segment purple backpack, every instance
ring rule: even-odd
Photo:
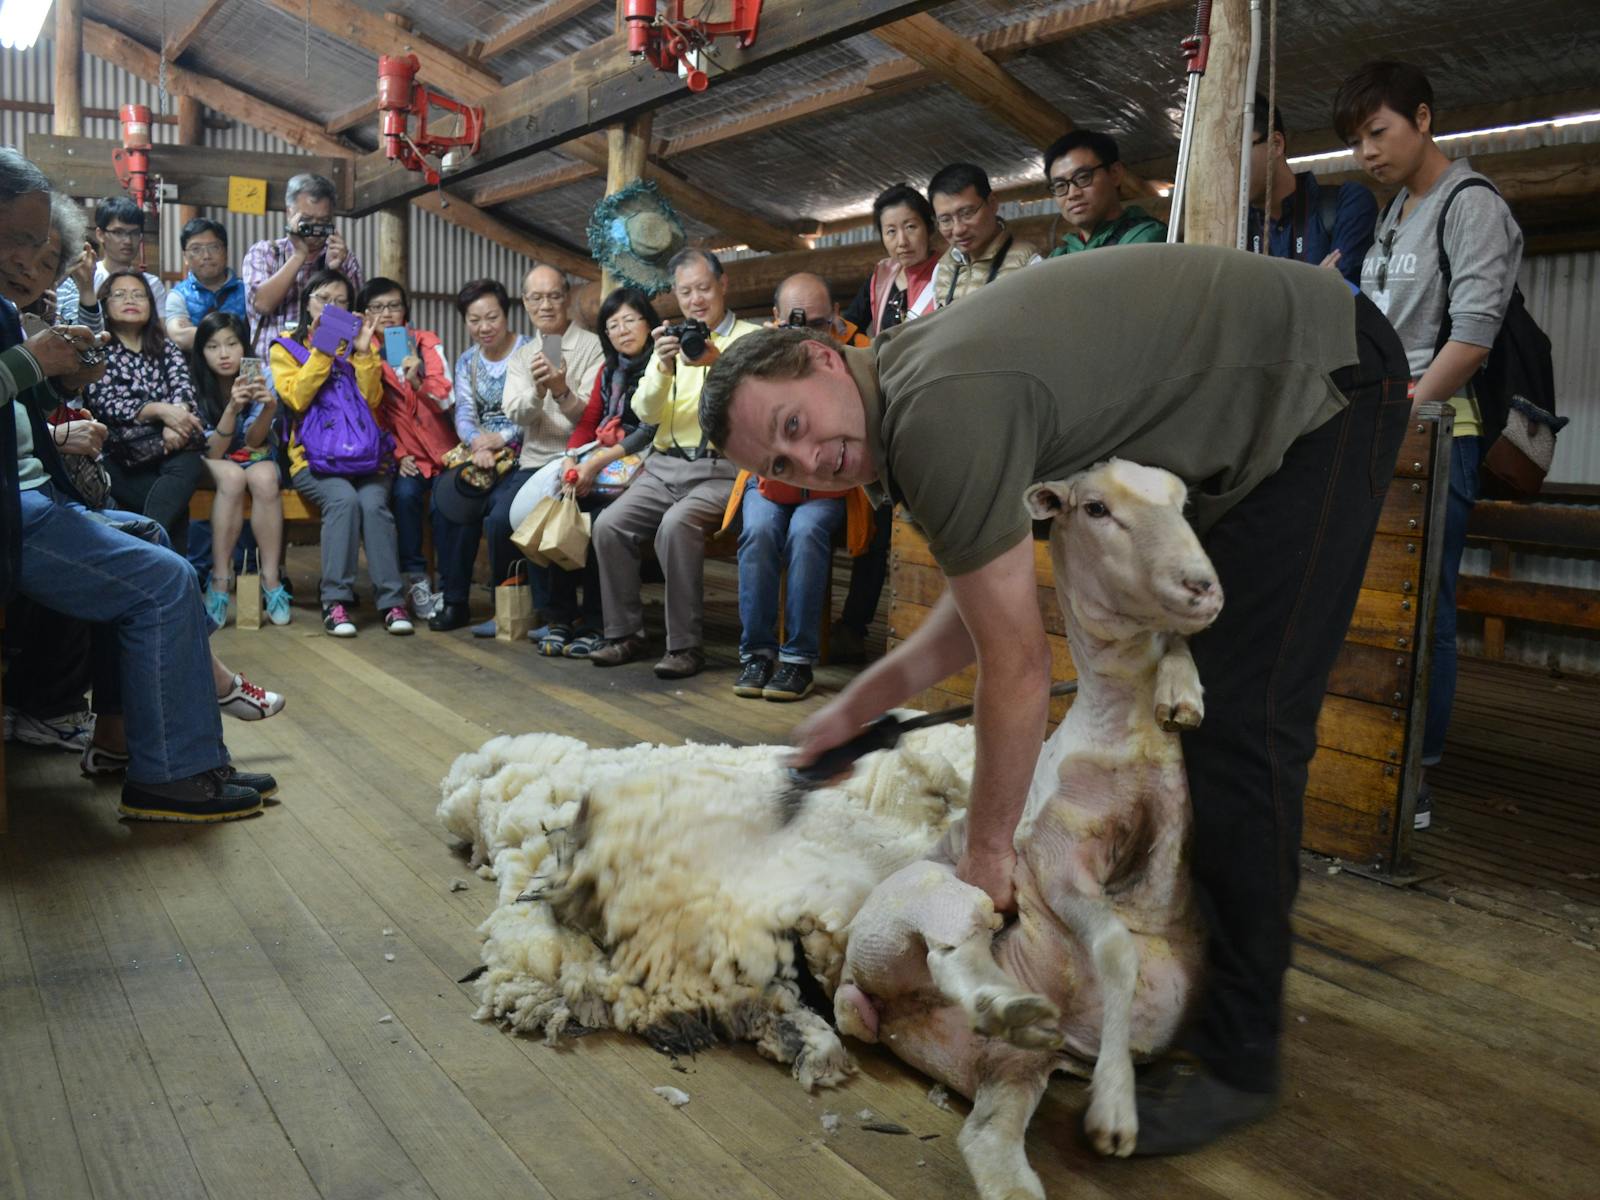
[[[350,477],[372,474],[387,462],[389,457],[386,440],[358,386],[353,369],[345,358],[335,358],[329,376],[310,407],[299,419],[298,440],[305,454],[308,467],[317,474]],[[308,360],[311,352],[292,339],[276,338],[275,343],[283,348],[303,366]]]

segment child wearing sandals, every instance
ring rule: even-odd
[[[190,355],[199,409],[206,426],[206,464],[216,491],[211,520],[213,572],[204,596],[207,615],[217,629],[226,625],[231,578],[227,575],[243,525],[243,503],[247,491],[251,499],[251,526],[260,554],[259,564],[264,610],[272,625],[287,625],[291,621],[290,598],[280,576],[283,545],[283,513],[273,431],[278,402],[267,387],[258,361],[248,378],[240,373],[251,343],[245,323],[233,313],[213,312],[200,321]]]

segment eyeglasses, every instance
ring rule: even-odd
[[[114,302],[122,302],[145,299],[146,293],[141,290],[118,289],[108,292],[108,299]]]
[[[1389,263],[1392,252],[1392,247],[1397,231],[1397,227],[1393,227],[1385,235],[1381,244],[1381,249],[1383,257],[1379,265],[1377,280],[1377,291],[1382,292],[1386,291]]]
[[[367,312],[374,315],[404,312],[405,305],[397,300],[392,302],[378,302],[368,303]]]
[[[608,334],[619,334],[631,328],[645,323],[642,317],[630,315],[616,317],[606,322],[604,328]]]
[[[192,243],[183,251],[187,256],[198,258],[222,257],[227,251],[221,243],[212,242],[210,243]]]
[[[334,294],[322,292],[318,292],[312,294],[309,298],[325,305],[344,302],[347,298],[344,293]]]
[[[552,304],[558,304],[564,302],[567,297],[567,292],[537,293],[524,292],[521,297],[528,305],[537,305],[546,301]]]
[[[1067,195],[1073,188],[1086,189],[1091,186],[1096,172],[1108,169],[1105,163],[1081,168],[1069,175],[1050,178],[1048,189],[1051,195],[1058,198]]]
[[[940,215],[937,219],[937,226],[942,231],[954,228],[957,224],[966,225],[974,221],[983,209],[985,205],[980,204],[967,206],[951,214]]]

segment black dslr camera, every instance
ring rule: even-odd
[[[790,310],[787,320],[787,327],[794,328],[806,328],[809,324],[805,308],[795,307]]]
[[[330,220],[319,220],[312,218],[301,218],[288,228],[290,233],[305,239],[320,239],[325,240],[335,232],[335,224]]]
[[[680,352],[687,362],[694,362],[705,356],[712,330],[705,322],[692,318],[686,318],[679,322],[667,324],[662,336],[676,338],[680,345]]]

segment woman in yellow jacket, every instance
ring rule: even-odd
[[[334,355],[311,345],[325,306],[332,304],[350,310],[354,299],[349,281],[340,272],[325,270],[311,277],[301,297],[301,325],[272,342],[270,364],[276,392],[295,420],[288,445],[292,486],[320,509],[321,517],[321,599],[324,630],[336,637],[354,637],[358,631],[350,616],[360,549],[364,542],[377,608],[384,613],[384,626],[391,634],[409,634],[414,631],[405,604],[395,525],[389,502],[391,458],[373,414],[382,401],[382,358],[373,352],[374,323],[366,318],[355,341],[342,343]],[[321,436],[309,448],[303,436],[308,418],[320,420],[329,429],[339,425],[343,439],[332,453]]]

